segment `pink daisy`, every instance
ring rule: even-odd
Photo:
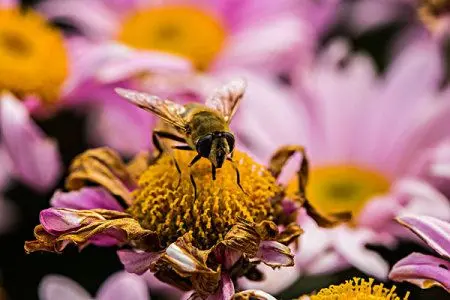
[[[367,273],[380,278],[387,278],[388,264],[376,253],[366,248],[367,243],[394,247],[399,236],[405,236],[405,231],[392,220],[396,215],[408,212],[418,212],[448,220],[450,216],[450,206],[448,200],[433,184],[428,175],[430,168],[448,164],[448,155],[435,156],[435,152],[450,135],[450,104],[448,91],[439,91],[439,85],[442,71],[439,53],[435,44],[430,42],[412,44],[394,61],[383,77],[377,75],[372,61],[365,55],[349,55],[345,42],[337,41],[319,56],[315,65],[297,84],[297,102],[291,98],[279,97],[276,105],[260,101],[251,103],[253,98],[248,99],[249,109],[241,111],[241,119],[236,133],[254,154],[264,160],[280,145],[288,143],[304,144],[311,158],[312,168],[307,189],[307,196],[314,207],[325,215],[349,211],[353,213],[352,222],[332,229],[321,229],[305,215],[299,219],[305,232],[300,239],[300,248],[296,256],[297,273],[286,275],[285,281],[294,281],[301,273],[317,273],[333,271],[352,265]],[[261,283],[260,287],[269,292],[277,291],[281,288],[274,280]],[[280,274],[271,277],[284,276]]]

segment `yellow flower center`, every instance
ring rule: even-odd
[[[157,232],[164,247],[186,233],[191,233],[196,243],[195,247],[202,249],[209,249],[222,239],[225,235],[238,221],[259,222],[266,220],[273,220],[273,209],[270,199],[281,192],[281,188],[276,182],[275,178],[262,166],[253,161],[250,157],[240,151],[235,151],[234,159],[237,163],[241,178],[241,184],[246,194],[237,186],[236,174],[230,162],[225,162],[222,168],[217,170],[217,178],[213,182],[211,172],[211,163],[206,159],[202,159],[190,169],[197,186],[197,199],[194,199],[193,188],[189,176],[188,165],[195,155],[195,152],[175,151],[174,155],[182,171],[180,184],[177,186],[180,176],[171,158],[167,155],[162,157],[142,174],[139,180],[139,188],[133,193],[134,201],[128,212],[145,228]]]
[[[317,295],[310,296],[310,300],[400,300],[402,299],[395,292],[396,287],[394,286],[390,289],[385,288],[383,284],[373,285],[374,280],[370,278],[368,282],[360,278],[354,278],[353,280],[349,280],[342,284],[336,286],[332,285],[327,288],[321,289]],[[403,300],[407,300],[409,295],[409,291],[403,299]]]
[[[388,191],[390,184],[387,178],[377,172],[368,169],[350,165],[336,165],[332,166],[325,166],[313,168],[310,173],[307,188],[307,196],[312,205],[321,213],[327,215],[345,212],[352,212],[352,216],[356,216],[364,206],[373,196],[380,195]],[[288,191],[295,191],[297,188],[297,179],[295,179],[289,184]]]
[[[167,52],[178,55],[189,59],[198,70],[206,70],[210,64],[222,48],[226,35],[224,27],[214,16],[196,8],[185,6],[165,6],[136,12],[126,18],[119,36],[119,40],[133,47]]]
[[[68,73],[68,60],[63,38],[57,30],[51,27],[46,22],[42,17],[30,10],[22,12],[17,9],[0,9],[0,90],[9,90],[19,97],[31,94],[36,95],[41,97],[43,101],[50,102],[57,100],[60,93],[60,89]]]

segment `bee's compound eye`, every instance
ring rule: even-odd
[[[230,151],[231,153],[234,149],[235,143],[235,139],[233,134],[228,132],[224,132],[223,135],[227,141],[228,145],[230,149]]]
[[[212,144],[212,135],[208,134],[208,135],[202,137],[197,141],[196,145],[196,149],[199,154],[203,157],[208,157],[210,153]]]

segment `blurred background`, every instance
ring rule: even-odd
[[[0,285],[5,289],[6,299],[38,299],[37,292],[40,281],[46,274],[61,274],[71,278],[80,284],[93,295],[108,276],[122,268],[114,250],[110,248],[88,247],[81,252],[71,247],[62,255],[46,253],[34,253],[26,256],[23,249],[24,241],[31,239],[34,226],[39,223],[39,212],[48,207],[53,192],[37,193],[25,185],[15,181],[5,191],[5,201],[13,203],[14,223],[11,229],[0,236]],[[320,37],[319,50],[337,37],[343,37],[349,40],[353,52],[365,52],[373,58],[380,73],[384,71],[390,59],[392,43],[408,25],[408,19],[404,18],[361,32],[355,32],[340,18]],[[58,141],[64,166],[68,166],[74,157],[89,147],[85,133],[86,116],[82,111],[60,110],[52,118],[36,121],[45,133]],[[355,276],[365,277],[364,274],[355,269],[350,269],[329,275],[303,277],[288,289],[277,296],[281,299],[289,299],[305,293],[309,293],[319,288],[338,283]],[[413,251],[431,254],[431,251],[417,244],[402,242],[395,251],[382,247],[371,247],[392,265]],[[396,283],[400,295],[409,290],[413,296],[409,298],[415,300],[428,299],[449,299],[449,294],[438,288],[423,290],[409,284]],[[68,31],[73,29],[63,18],[53,25]],[[447,72],[450,70],[450,46],[445,47]],[[22,0],[24,7],[38,5],[37,0]],[[280,72],[279,79],[284,84],[290,85],[290,79]],[[165,299],[163,295],[151,292],[152,299]],[[63,178],[56,187],[63,188]]]

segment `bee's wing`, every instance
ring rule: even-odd
[[[235,112],[241,99],[242,99],[247,85],[245,80],[240,78],[241,79],[236,79],[230,82],[214,91],[211,97],[207,98],[206,104],[207,106],[216,110],[224,117],[225,121],[229,123]]]
[[[187,127],[187,123],[185,121],[182,116],[186,111],[185,107],[179,104],[173,102],[169,100],[161,99],[159,97],[139,92],[132,90],[120,88],[115,88],[116,93],[142,109],[149,111],[155,114],[165,121],[173,126],[180,131],[185,132]]]

